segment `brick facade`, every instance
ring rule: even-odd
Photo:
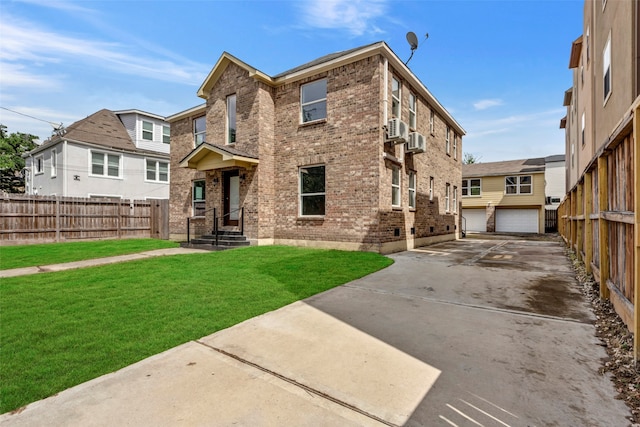
[[[258,72],[232,57],[226,62],[221,60],[203,86],[207,106],[192,113],[180,113],[172,117],[171,188],[171,232],[173,238],[180,239],[186,229],[186,219],[191,213],[191,181],[205,176],[207,209],[222,211],[223,196],[222,175],[226,170],[238,169],[240,177],[240,205],[244,207],[244,234],[255,244],[287,244],[391,252],[437,241],[455,239],[459,230],[460,206],[452,206],[454,198],[451,193],[450,210],[446,212],[445,191],[447,183],[458,192],[456,200],[460,202],[462,136],[464,132],[422,85],[384,44],[380,43],[368,54],[362,54],[351,61],[337,59],[308,67],[318,72],[295,72],[301,77],[255,78]],[[257,165],[239,163],[202,172],[178,165],[194,148],[193,119],[206,110],[206,142],[225,148],[226,97],[236,94],[236,143],[227,147],[260,159]],[[409,122],[409,92],[415,94],[418,100],[416,130],[427,138],[425,153],[407,154],[403,145],[386,142],[386,119],[391,117],[391,76],[401,81],[401,120]],[[300,215],[300,167],[325,166],[325,215],[309,217]],[[326,78],[326,119],[301,124],[301,85]],[[392,168],[400,169],[401,206],[392,207]],[[409,208],[409,171],[416,173],[416,208]],[[451,147],[457,133],[457,155],[445,151],[446,126],[451,128]],[[204,219],[194,220],[202,230],[212,228],[213,214],[207,214]],[[433,134],[428,128],[431,109],[436,110]],[[434,187],[433,199],[428,196],[431,176]]]

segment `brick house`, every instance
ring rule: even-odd
[[[459,197],[463,129],[410,70],[383,41],[326,56],[274,76],[269,76],[227,53],[223,53],[197,92],[207,103],[168,117],[172,134],[170,205],[170,229],[172,240],[186,240],[188,217],[191,225],[191,237],[211,233],[214,228],[214,207],[218,229],[241,229],[252,244],[282,244],[372,251],[387,253],[456,238],[460,230]]]

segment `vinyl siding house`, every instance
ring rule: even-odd
[[[508,161],[468,164],[462,165],[462,207],[463,227],[466,231],[477,232],[495,232],[540,233],[544,232],[545,209],[545,157]]]
[[[459,232],[459,194],[463,129],[424,85],[383,41],[369,45],[328,55],[275,76],[268,75],[225,52],[221,56],[197,93],[206,103],[168,117],[172,127],[170,218],[170,233],[175,240],[186,240],[188,218],[192,237],[209,237],[214,230],[241,233],[254,245],[279,244],[375,251],[386,253],[456,238]]]
[[[64,133],[55,136],[25,155],[26,169],[25,189],[27,194],[48,195],[75,197],[100,197],[134,199],[169,199],[169,124],[160,116],[135,110],[113,112],[103,109],[67,127]]]

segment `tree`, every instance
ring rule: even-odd
[[[0,191],[4,191],[10,193],[17,193],[24,192],[24,178],[22,171],[25,166],[25,161],[22,157],[23,154],[37,147],[37,144],[33,141],[39,137],[30,134],[20,133],[14,133],[8,134],[6,126],[0,124]]]
[[[463,164],[472,164],[479,163],[479,161],[481,157],[475,155],[471,153],[464,153],[463,158]]]

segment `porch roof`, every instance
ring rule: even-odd
[[[222,146],[205,142],[201,144],[188,154],[185,158],[180,161],[179,166],[185,168],[189,168],[204,171],[237,166],[248,167],[259,163],[258,157],[252,155],[230,147]]]

